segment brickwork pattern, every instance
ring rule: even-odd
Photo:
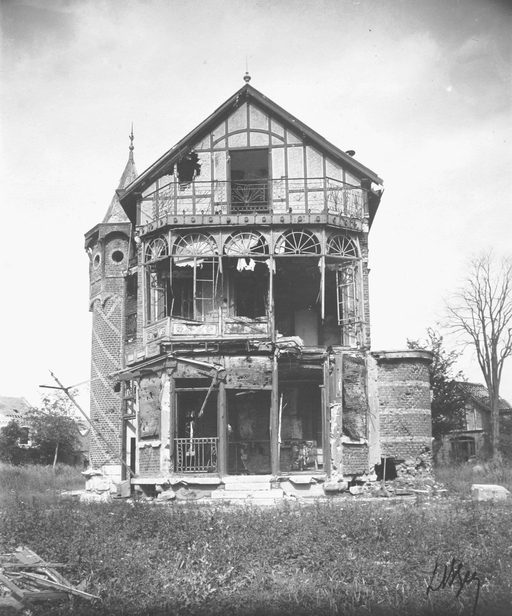
[[[367,445],[351,445],[343,444],[343,465],[342,467],[344,475],[352,475],[361,474],[368,471],[368,461],[369,451]]]
[[[378,389],[380,420],[380,432],[381,454],[399,459],[415,457],[427,447],[431,447],[431,416],[429,374],[428,367],[425,361],[406,359],[380,363],[378,370]]]
[[[149,446],[139,449],[139,476],[144,477],[152,476],[160,474],[160,446],[156,447]]]
[[[91,444],[91,459],[93,466],[97,467],[107,463],[113,463],[117,462],[113,452],[120,456],[121,450],[120,432],[121,420],[121,399],[120,394],[114,391],[114,383],[106,377],[121,368],[121,352],[122,300],[118,295],[107,299],[103,307],[99,299],[95,301],[93,307],[93,322],[91,368],[91,418],[94,426],[102,435],[109,444],[110,452],[102,441]]]

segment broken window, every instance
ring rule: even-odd
[[[319,266],[319,257],[290,257],[276,258],[276,272],[274,280],[274,290],[275,322],[278,333],[284,336],[299,336],[306,346],[317,346],[319,342],[319,325],[321,302],[321,272]]]
[[[451,440],[452,455],[456,460],[463,461],[467,461],[476,454],[475,441],[474,437],[465,436],[461,436]]]
[[[190,183],[200,174],[201,165],[199,163],[199,159],[198,154],[194,152],[190,152],[182,157],[177,163],[176,166],[178,181],[182,189],[187,188]]]
[[[162,237],[158,237],[153,239],[147,244],[145,253],[147,295],[147,323],[153,323],[170,315],[170,267],[168,245],[166,238]]]
[[[269,154],[268,149],[245,149],[243,150],[233,150],[229,152],[231,177],[231,213],[268,212],[268,200]]]
[[[219,261],[215,242],[211,236],[201,233],[190,233],[178,238],[174,246],[174,253],[172,273],[172,306],[171,311],[173,316],[199,321],[212,320],[217,318],[216,304],[217,286],[219,271]]]
[[[229,274],[228,282],[229,304],[229,313],[235,316],[240,316],[253,319],[266,316],[268,303],[269,275],[268,258],[262,260],[261,255],[268,255],[269,250],[266,240],[260,233],[253,231],[247,232],[238,232],[231,235],[226,242],[224,249],[225,254],[229,257],[226,261]]]
[[[355,346],[362,321],[361,284],[359,252],[356,239],[342,234],[336,234],[329,239],[327,245],[326,278],[326,319],[331,325],[334,315],[337,323],[341,328],[341,344],[345,346]]]

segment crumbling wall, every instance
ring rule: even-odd
[[[366,383],[367,373],[365,356],[356,355],[343,355],[343,409],[342,413],[343,437],[343,459],[342,468],[345,475],[359,474],[368,470],[368,447],[366,441],[367,435],[368,403]]]
[[[382,455],[400,460],[415,458],[427,448],[431,450],[431,411],[429,365],[433,355],[427,351],[409,351],[381,352],[373,353],[378,365],[377,389],[380,423],[380,447]]]

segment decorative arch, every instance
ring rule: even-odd
[[[167,240],[164,236],[160,236],[150,240],[146,245],[145,254],[145,262],[150,262],[156,260],[161,259],[169,255],[169,249]]]
[[[289,229],[282,234],[278,239],[275,245],[275,254],[280,255],[286,254],[290,255],[294,254],[296,255],[303,254],[316,255],[320,254],[321,250],[319,239],[317,237],[314,233],[306,229],[297,230]]]
[[[212,236],[201,232],[192,232],[183,235],[176,239],[173,249],[173,254],[176,256],[214,256],[218,254],[217,244]]]
[[[331,256],[355,259],[359,257],[359,252],[357,240],[344,234],[335,234],[330,237],[327,243],[327,254]]]
[[[224,245],[224,254],[228,256],[258,256],[267,255],[269,252],[269,247],[264,237],[258,231],[239,231],[241,232],[236,232],[229,236]]]

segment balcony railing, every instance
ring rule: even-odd
[[[218,440],[217,436],[208,438],[179,438],[175,439],[176,472],[215,472],[217,469],[217,462]]]
[[[205,215],[272,214],[283,214],[291,212],[295,214],[332,214],[359,219],[363,218],[367,210],[365,190],[330,178],[319,178],[277,179],[261,181],[212,181],[208,182],[194,181],[188,184],[170,183],[153,192],[144,194],[140,205],[141,209],[140,224],[143,225],[168,215]]]

